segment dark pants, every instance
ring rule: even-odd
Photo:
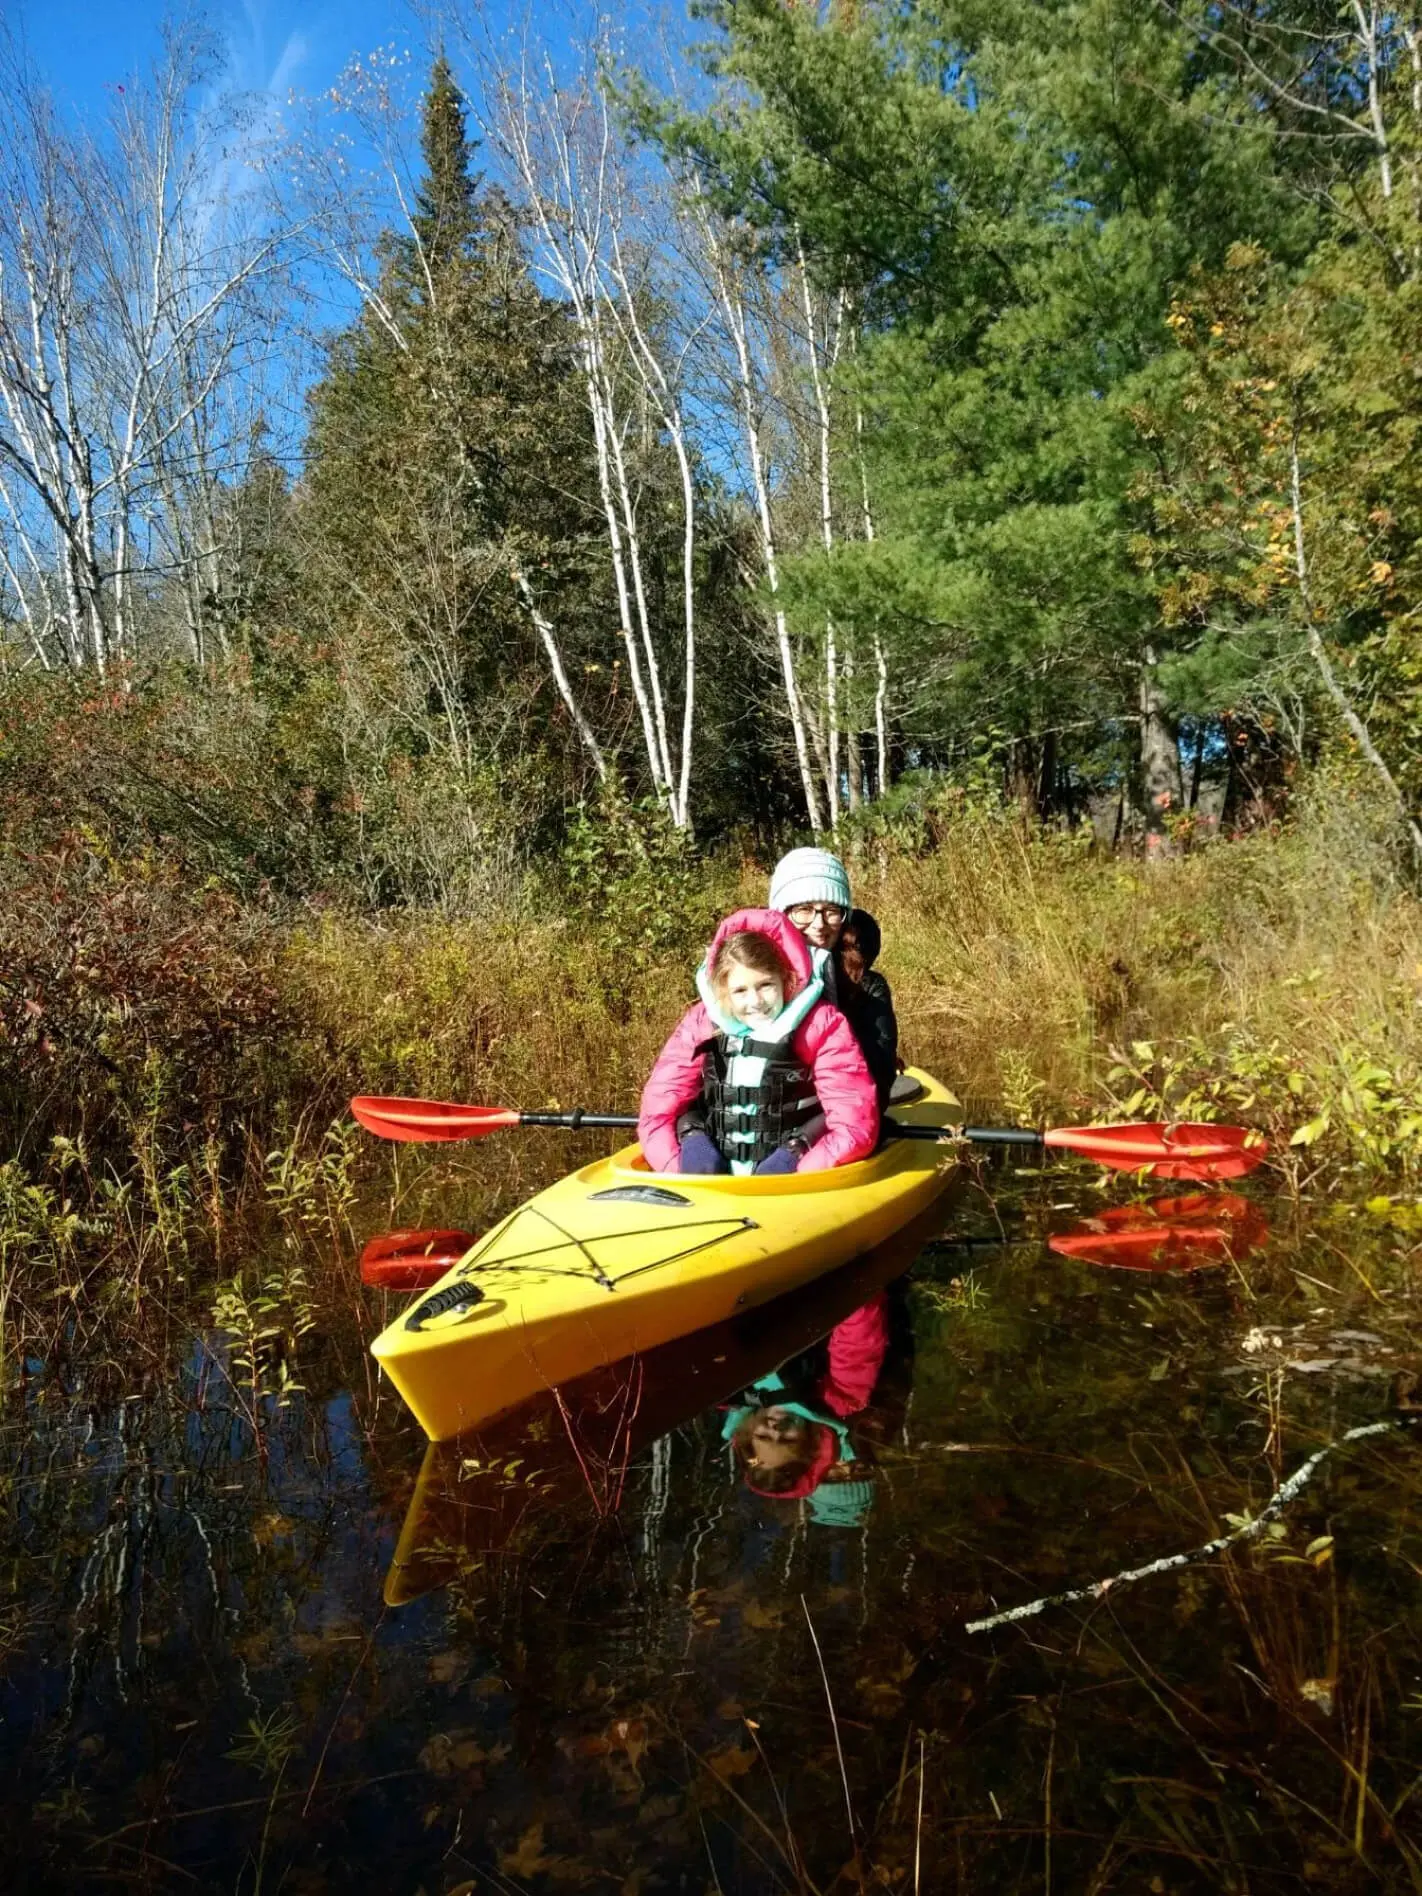
[[[689,1175],[711,1175],[728,1173],[729,1163],[706,1132],[692,1129],[680,1141],[680,1172]],[[780,1146],[755,1167],[756,1176],[792,1174],[798,1166],[798,1155],[785,1146]]]

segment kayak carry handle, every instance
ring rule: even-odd
[[[417,1333],[423,1330],[427,1322],[461,1309],[468,1310],[484,1300],[484,1291],[476,1284],[467,1279],[440,1288],[406,1317],[405,1329]]]

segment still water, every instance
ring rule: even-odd
[[[176,1325],[168,1362],[135,1376],[113,1360],[32,1367],[7,1413],[0,1696],[6,1890],[639,1892],[1422,1890],[1422,1522],[1419,1518],[1419,1242],[1402,1211],[1247,1205],[1234,1255],[1170,1246],[1144,1271],[1069,1237],[1103,1209],[1085,1175],[1062,1174],[1007,1212],[971,1189],[950,1212],[950,1241],[864,1263],[806,1296],[592,1379],[446,1450],[432,1450],[375,1377],[364,1347],[396,1301],[346,1293],[317,1306],[285,1397],[209,1329]],[[1228,1536],[1228,1548],[1003,1625],[972,1628],[1014,1607],[1098,1583]],[[1290,1502],[1248,1533],[1282,1483],[1333,1443]]]

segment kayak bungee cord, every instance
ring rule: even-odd
[[[695,1255],[756,1226],[755,1221],[746,1217],[690,1220],[671,1225],[632,1228],[599,1235],[586,1241],[565,1232],[541,1207],[530,1205],[521,1207],[482,1241],[477,1251],[458,1266],[463,1276],[472,1276],[482,1264],[487,1271],[514,1274],[522,1272],[594,1281],[611,1291],[630,1278]],[[715,1227],[715,1235],[610,1278],[587,1249],[587,1244],[616,1244],[643,1237],[673,1236]],[[520,1252],[513,1258],[495,1258],[483,1263],[492,1241],[507,1234],[517,1220],[532,1211],[558,1232],[560,1241]],[[568,1269],[533,1261],[571,1248],[581,1252],[588,1259],[588,1269]]]
[[[589,1249],[585,1241],[568,1232],[542,1208],[535,1204],[525,1208],[525,1215],[537,1215],[564,1240],[565,1244],[573,1245],[586,1260],[596,1282],[605,1290],[613,1290],[615,1286]]]

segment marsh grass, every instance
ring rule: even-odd
[[[693,995],[693,970],[714,914],[764,899],[766,865],[711,861],[695,891],[680,860],[660,907],[639,861],[634,889],[601,860],[587,869],[582,896],[550,893],[519,919],[328,911],[248,916],[232,936],[233,973],[223,975],[218,932],[237,918],[203,913],[202,986],[181,985],[182,1005],[134,1008],[87,985],[79,1008],[95,1059],[55,1065],[33,1039],[0,1048],[19,1063],[14,1098],[32,1101],[0,1183],[5,1328],[36,1334],[96,1302],[140,1310],[171,1285],[230,1277],[232,1257],[264,1246],[269,1230],[348,1262],[357,1237],[388,1223],[450,1222],[484,1229],[519,1197],[607,1147],[601,1137],[515,1132],[459,1148],[388,1148],[353,1132],[345,1109],[354,1091],[398,1093],[520,1106],[631,1111],[661,1042]],[[1095,853],[1088,835],[1028,834],[1008,819],[963,807],[915,852],[866,847],[852,862],[857,899],[881,918],[906,1055],[1007,1121],[1169,1116],[1239,1119],[1270,1134],[1274,1163],[1297,1192],[1386,1201],[1401,1215],[1422,1174],[1422,907],[1400,882],[1368,807],[1322,785],[1288,830],[1204,846],[1159,867]],[[170,985],[179,980],[154,939],[150,956]],[[117,912],[138,912],[118,882]]]
[[[1095,854],[1087,836],[1027,834],[1004,818],[965,814],[923,856],[868,854],[852,863],[857,899],[881,918],[906,1057],[941,1072],[962,1096],[999,1102],[1009,1117],[1096,1116],[1121,1105],[1249,1120],[1283,1141],[1319,1120],[1297,1157],[1407,1181],[1422,1158],[1422,1114],[1412,1123],[1411,1105],[1422,1098],[1422,907],[1396,880],[1361,811],[1351,839],[1333,803],[1323,803],[1288,831],[1211,845],[1159,867]],[[608,910],[506,927],[411,920],[377,927],[333,919],[288,944],[285,983],[350,1084],[544,1108],[583,1104],[630,1111],[663,1038],[691,997],[699,934],[639,961],[619,952],[616,922]],[[764,899],[764,869],[746,865],[733,881],[721,867],[722,906]]]
[[[1213,844],[1161,866],[1098,857],[1084,838],[1027,836],[1006,821],[966,819],[926,858],[877,864],[859,879],[858,898],[885,918],[890,972],[909,1056],[948,1075],[960,1094],[999,1099],[1038,1115],[1209,1117],[1242,1120],[1266,1130],[1293,1184],[1416,1180],[1422,1164],[1422,907],[1399,883],[1360,812],[1351,838],[1334,803],[1306,808],[1292,830]]]

